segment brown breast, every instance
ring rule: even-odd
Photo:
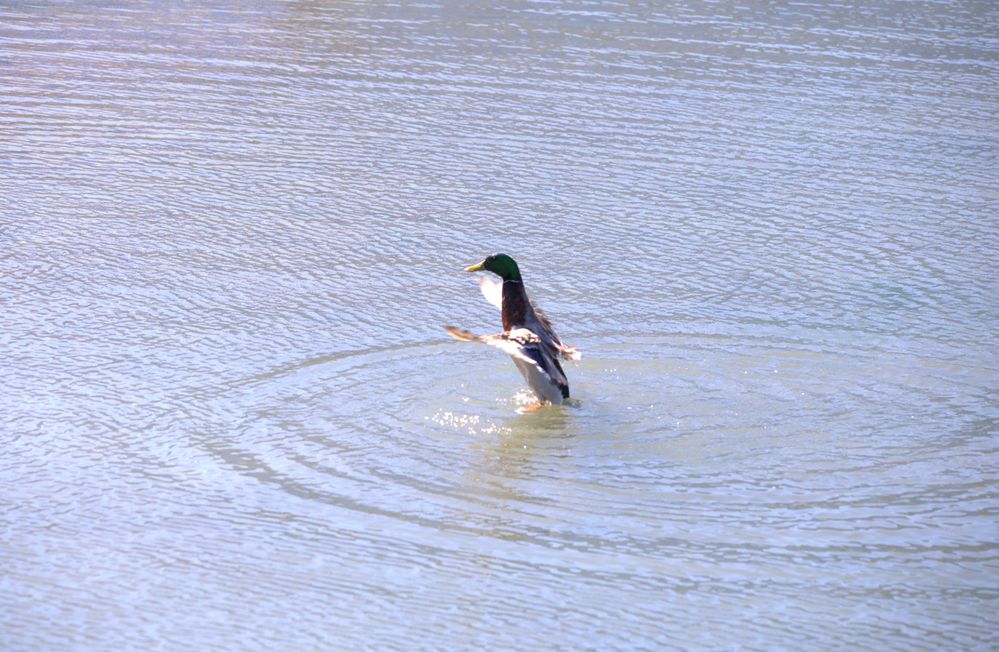
[[[504,281],[502,289],[503,300],[502,305],[502,319],[504,331],[508,331],[517,327],[523,326],[529,308],[529,304],[523,283],[514,281]]]

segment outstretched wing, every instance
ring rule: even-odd
[[[538,334],[542,339],[551,343],[556,350],[556,354],[566,359],[577,361],[581,359],[581,354],[575,347],[563,343],[557,336],[549,319],[537,306],[532,300],[528,299],[531,310],[527,316],[527,321],[524,325],[534,333]],[[498,309],[502,311],[503,299],[503,284],[484,277],[479,279],[480,290],[485,298]],[[530,314],[533,310],[533,320]]]
[[[528,354],[521,340],[511,338],[509,333],[479,336],[468,331],[451,326],[444,327],[452,337],[461,341],[472,342],[480,342],[499,349],[514,358],[530,364],[538,365],[539,363],[535,356]],[[528,333],[538,343],[538,338],[525,329],[517,329]]]
[[[549,354],[549,348],[536,334],[525,328],[519,328],[496,335],[477,336],[468,331],[447,325],[446,330],[455,338],[462,341],[478,341],[503,351],[512,357],[517,367],[522,373],[533,391],[541,398],[557,403],[569,396],[568,382],[561,367],[556,359]]]
[[[502,283],[484,277],[479,279],[480,290],[485,298],[498,309],[502,310]]]

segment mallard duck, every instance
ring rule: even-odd
[[[452,336],[461,341],[478,341],[497,348],[509,354],[540,403],[562,404],[569,396],[568,382],[558,358],[577,360],[582,356],[574,347],[563,344],[555,333],[549,320],[528,297],[517,263],[507,254],[493,254],[480,263],[466,268],[467,272],[488,271],[502,278],[502,283],[497,283],[485,278],[480,281],[480,289],[487,299],[501,310],[503,332],[495,335],[477,336],[467,331],[450,326],[445,328]]]

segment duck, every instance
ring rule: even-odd
[[[502,252],[485,257],[482,262],[464,268],[468,272],[488,271],[500,278],[500,283],[484,277],[480,281],[480,290],[487,300],[500,309],[503,332],[491,335],[476,335],[466,330],[450,326],[444,327],[450,335],[460,341],[483,343],[508,353],[538,400],[537,408],[547,404],[561,405],[570,398],[568,381],[559,360],[579,360],[582,354],[574,347],[563,343],[555,332],[549,319],[528,296],[519,267],[512,257]]]

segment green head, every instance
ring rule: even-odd
[[[521,281],[519,269],[516,262],[509,256],[505,254],[500,253],[489,256],[480,263],[466,268],[466,271],[489,271],[499,276],[505,281]]]

